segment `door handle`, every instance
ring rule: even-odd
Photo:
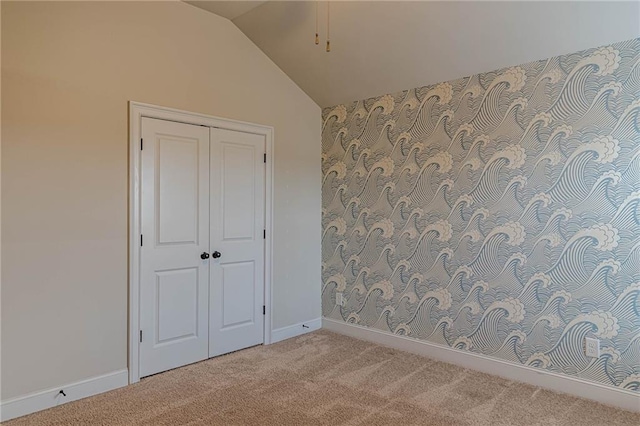
[[[219,251],[215,251],[212,253],[212,257],[215,259],[219,258],[221,257],[221,253]]]
[[[205,260],[209,258],[209,254],[206,252],[204,252],[200,255],[201,259]]]

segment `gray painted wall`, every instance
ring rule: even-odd
[[[273,126],[275,130],[273,317],[275,329],[320,317],[320,203],[318,170],[320,166],[320,108],[305,94],[229,21],[181,2],[2,2],[2,400],[127,368],[127,336],[128,100],[138,101]]]

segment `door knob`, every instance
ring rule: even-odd
[[[201,257],[201,259],[205,260],[209,258],[209,254],[207,252],[203,252],[200,257]]]
[[[212,257],[215,259],[219,258],[221,257],[221,253],[219,251],[215,251],[212,253]]]

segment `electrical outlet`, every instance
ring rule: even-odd
[[[344,306],[344,300],[343,293],[339,292],[337,293],[336,294],[336,305],[340,306]]]
[[[598,339],[586,337],[585,340],[585,352],[586,356],[592,357],[599,358],[600,354],[600,342]]]

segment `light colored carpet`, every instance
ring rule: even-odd
[[[266,347],[260,346],[201,362],[144,379],[140,383],[7,422],[6,426],[35,425],[424,425],[622,425],[640,426],[640,415],[435,361],[426,358],[324,331],[318,331]]]

